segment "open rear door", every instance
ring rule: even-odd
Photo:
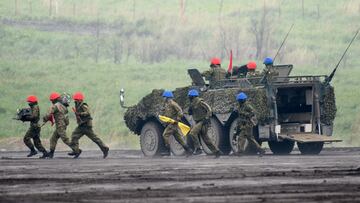
[[[342,140],[334,138],[330,136],[322,135],[311,133],[304,133],[300,134],[295,134],[289,135],[291,134],[285,135],[281,134],[280,133],[279,138],[294,141],[301,143],[305,143],[322,142],[341,142]]]

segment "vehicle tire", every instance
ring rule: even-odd
[[[231,150],[231,148],[229,144],[229,139],[227,134],[226,134],[224,129],[218,120],[214,118],[211,118],[211,124],[209,127],[208,131],[208,135],[215,146],[216,146],[225,154],[229,154],[229,153]],[[213,154],[210,149],[209,149],[201,137],[200,142],[201,140],[201,144],[205,153],[209,155]]]
[[[163,141],[162,134],[164,129],[163,128],[160,124],[153,121],[148,121],[142,128],[140,136],[140,143],[141,149],[144,155],[152,157],[153,156],[158,156],[165,153],[169,153],[165,146]]]
[[[268,144],[270,148],[270,150],[274,153],[272,154],[282,155],[286,155],[291,153],[294,147],[295,143],[296,142],[288,140],[285,140],[281,141],[269,141]]]
[[[233,153],[237,153],[238,151],[238,149],[237,140],[236,143],[233,143],[232,139],[233,135],[234,132],[237,124],[237,119],[236,119],[231,123],[229,131],[229,140],[231,148],[231,151],[232,149]],[[248,140],[246,140],[245,143],[245,154],[257,154],[257,149],[254,147],[250,145],[248,145]],[[260,145],[263,143],[258,141],[257,141],[259,144]]]
[[[324,143],[322,142],[303,143],[301,143],[297,142],[297,145],[301,154],[306,155],[316,155],[320,153],[322,151]]]

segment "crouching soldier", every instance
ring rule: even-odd
[[[103,158],[106,158],[108,155],[109,147],[107,147],[99,137],[93,132],[92,118],[90,113],[88,104],[84,103],[84,95],[80,92],[78,92],[73,95],[73,98],[75,102],[75,108],[73,108],[74,113],[75,113],[78,125],[78,126],[73,132],[71,138],[71,145],[74,151],[68,154],[74,156],[74,158],[78,158],[82,151],[79,147],[79,141],[82,136],[85,135],[95,143],[97,144],[103,153]]]
[[[66,129],[69,123],[67,107],[60,102],[60,98],[61,96],[59,93],[55,92],[50,94],[50,102],[51,100],[52,104],[47,114],[43,117],[43,121],[46,122],[52,120],[53,117],[55,121],[55,126],[56,128],[51,138],[50,139],[50,149],[49,158],[53,158],[58,139],[61,138],[62,141],[71,148],[70,145],[70,141],[68,137],[66,135]]]
[[[46,150],[43,146],[40,139],[40,134],[41,128],[38,122],[39,122],[40,118],[40,110],[38,104],[38,100],[36,96],[32,95],[31,95],[27,97],[28,106],[29,104],[30,108],[30,115],[25,116],[24,120],[22,121],[29,121],[30,123],[30,127],[26,133],[23,140],[26,146],[30,149],[30,153],[26,157],[31,157],[37,154],[37,152],[34,147],[36,147],[38,151],[42,152],[44,154],[39,158],[45,158],[48,156],[48,152]],[[33,140],[33,144],[31,140],[31,138]]]
[[[248,140],[249,145],[252,145],[260,154],[261,155],[265,153],[265,150],[261,148],[261,147],[257,142],[254,137],[252,131],[253,128],[256,124],[256,116],[254,108],[247,101],[247,95],[242,92],[237,95],[236,99],[238,102],[238,107],[237,111],[239,115],[238,116],[238,121],[235,133],[234,139],[236,139],[237,137],[238,143],[239,155],[243,154],[245,151],[245,141]]]
[[[202,151],[200,147],[200,137],[202,138],[205,143],[212,152],[216,157],[217,158],[222,154],[218,148],[218,147],[214,145],[211,140],[207,134],[210,123],[210,119],[212,115],[212,111],[211,108],[203,99],[199,98],[199,94],[197,90],[190,90],[188,93],[189,101],[190,99],[189,115],[192,115],[193,118],[196,123],[192,128],[189,133],[193,140],[195,148],[194,155],[197,155],[202,153]]]
[[[183,118],[183,113],[181,108],[173,99],[173,94],[171,91],[167,91],[165,90],[162,95],[165,100],[165,104],[164,113],[163,111],[164,116],[168,117],[176,121],[173,123],[169,123],[166,127],[163,133],[163,137],[166,148],[170,148],[169,138],[172,134],[178,143],[182,145],[182,146],[186,151],[187,156],[191,155],[193,153],[191,148],[186,144],[182,137],[183,137],[178,126],[178,122],[181,121],[182,116]]]

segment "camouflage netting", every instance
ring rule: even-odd
[[[324,91],[323,96],[321,100],[321,118],[320,118],[322,123],[328,125],[332,125],[336,115],[337,110],[336,106],[335,97],[334,88],[328,85],[325,88],[324,86]]]
[[[161,96],[163,91],[164,90],[155,89],[150,94],[146,96],[136,105],[129,108],[125,114],[124,117],[126,124],[132,132],[136,132],[138,125],[143,121],[150,117],[154,117],[160,113],[163,106],[163,100]],[[200,96],[212,107],[214,113],[218,114],[225,113],[231,113],[236,107],[237,101],[236,103],[235,96],[241,91],[238,89],[221,89],[217,90],[210,90],[206,92],[202,92]],[[270,112],[267,106],[267,100],[266,93],[264,89],[251,89],[249,90],[243,90],[248,94],[249,100],[254,107],[257,111],[258,118],[260,123],[264,123],[268,121]],[[187,95],[188,91],[190,87],[184,87],[182,88],[177,88],[174,92],[175,100],[183,109],[187,109],[189,105],[189,101]]]

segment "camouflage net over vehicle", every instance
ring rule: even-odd
[[[137,129],[137,126],[141,126],[140,123],[152,117],[156,117],[162,110],[164,102],[162,96],[163,89],[154,89],[150,94],[146,96],[136,105],[129,108],[126,112],[124,116],[125,123],[132,132],[139,133],[139,129]],[[200,97],[204,99],[211,107],[214,113],[219,114],[231,113],[236,107],[237,103],[236,96],[241,90],[235,88],[233,89],[225,89],[209,90],[205,92],[200,92]],[[263,89],[245,89],[241,91],[243,91],[248,95],[249,101],[254,107],[257,111],[257,115],[260,123],[267,123],[269,120],[270,110],[268,107],[267,102],[266,91]],[[175,97],[175,101],[186,111],[189,106],[189,101],[187,95],[190,87],[185,87],[181,88],[178,88],[173,92]]]
[[[336,106],[334,89],[332,86],[326,85],[328,86],[324,87],[324,92],[323,97],[321,101],[321,108],[322,112],[321,114],[321,118],[320,118],[322,123],[328,125],[332,125],[334,120],[335,119],[337,110]]]

